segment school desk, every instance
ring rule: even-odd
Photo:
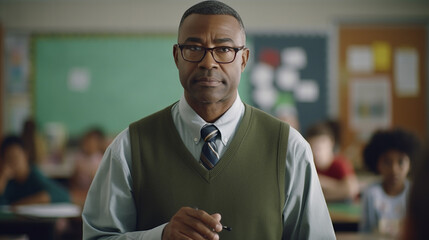
[[[81,209],[77,205],[65,203],[67,204],[40,204],[21,206],[14,208],[7,206],[0,206],[0,238],[3,236],[21,236],[26,235],[30,239],[34,239],[53,240],[55,237],[55,229],[57,222],[60,219],[69,218],[67,219],[79,218],[81,214]]]
[[[360,219],[361,207],[359,202],[336,202],[334,203],[328,203],[328,208],[334,228],[335,232],[354,232],[358,231],[358,226]]]
[[[398,239],[394,237],[384,236],[376,234],[370,234],[362,233],[354,232],[356,233],[350,232],[342,232],[340,233],[336,233],[337,240],[396,240]]]

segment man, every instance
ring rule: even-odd
[[[180,101],[161,111],[132,124],[115,139],[107,151],[90,190],[83,213],[84,239],[95,239],[109,236],[113,239],[236,239],[336,239],[312,159],[311,149],[299,133],[285,123],[243,103],[239,98],[237,88],[249,56],[249,50],[245,46],[245,32],[240,16],[229,6],[217,1],[205,1],[195,5],[184,13],[179,27],[178,42],[173,48],[173,55],[185,93]],[[232,231],[226,231],[222,224],[232,227]]]

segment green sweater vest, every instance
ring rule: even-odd
[[[285,199],[284,186],[285,163],[289,128],[287,124],[249,105],[245,105],[245,114],[230,145],[213,170],[207,170],[195,160],[182,141],[175,127],[171,113],[171,106],[159,112],[131,124],[129,129],[130,133],[132,156],[132,168],[133,192],[137,213],[137,230],[145,230],[153,228],[169,221],[172,216],[183,206],[196,207],[210,213],[219,213],[223,216],[221,222],[225,225],[232,227],[232,232],[222,231],[219,235],[222,240],[229,239],[233,240],[250,239],[281,239],[283,230],[282,211]]]

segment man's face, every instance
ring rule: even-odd
[[[249,51],[245,49],[238,52],[234,61],[227,64],[220,64],[215,61],[209,51],[200,63],[195,63],[189,62],[183,59],[179,47],[176,45],[173,50],[175,62],[178,69],[181,83],[184,89],[184,94],[186,99],[191,106],[196,105],[218,103],[230,106],[235,101],[241,74],[244,69],[248,59]],[[224,47],[240,47],[245,45],[245,35],[238,22],[234,17],[227,15],[210,15],[190,14],[184,21],[179,30],[178,43],[182,45],[195,45],[210,48],[223,46]]]

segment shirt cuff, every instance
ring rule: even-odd
[[[142,239],[143,240],[160,240],[162,239],[162,235],[164,228],[168,223],[166,223],[157,227],[147,231],[144,235]]]

